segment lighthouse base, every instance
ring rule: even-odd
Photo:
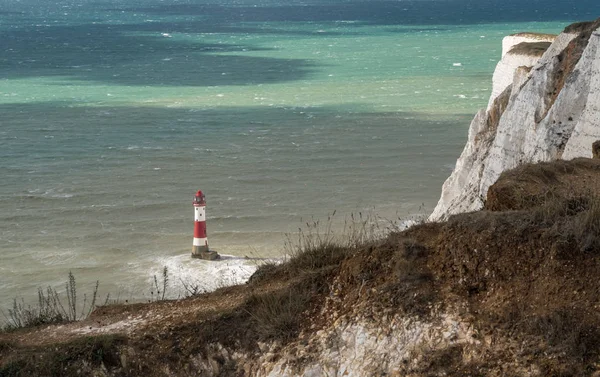
[[[192,258],[202,259],[207,260],[216,260],[220,258],[220,255],[215,251],[210,251],[205,247],[194,246],[191,254]]]

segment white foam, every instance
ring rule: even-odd
[[[459,62],[457,63],[453,63],[453,66],[457,67],[461,67],[462,65],[463,64]]]
[[[75,251],[71,249],[64,249],[60,250],[54,250],[50,253],[44,253],[37,250],[32,250],[27,253],[33,255],[38,262],[45,266],[54,266],[71,265],[77,262],[78,259]]]
[[[58,194],[49,194],[50,197],[55,198],[61,198],[65,199],[67,198],[71,198],[75,195],[74,194],[62,193]]]
[[[412,218],[407,218],[409,219],[404,219],[399,221],[396,225],[398,231],[403,231],[421,223],[423,221],[419,221]]]
[[[260,260],[230,255],[221,255],[221,260],[211,261],[190,258],[190,254],[186,253],[179,256],[160,258],[156,261],[156,268],[151,274],[149,278],[149,284],[153,283],[155,274],[160,283],[162,280],[162,269],[167,266],[169,281],[169,289],[167,292],[170,298],[174,298],[184,296],[190,288],[195,288],[200,292],[208,292],[223,287],[245,283],[256,270],[259,264],[265,260]]]

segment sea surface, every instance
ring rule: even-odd
[[[35,299],[38,286],[63,288],[69,270],[75,275],[80,293],[89,292],[97,279],[102,293],[121,300],[151,300],[153,276],[169,268],[169,298],[183,294],[182,282],[208,289],[245,280],[262,261],[284,257],[286,235],[292,235],[308,221],[326,221],[335,210],[333,226],[335,232],[351,214],[370,216],[383,227],[416,216],[425,216],[432,210],[466,140],[469,122],[476,110],[487,104],[493,70],[500,57],[502,36],[521,31],[559,33],[568,23],[600,17],[600,3],[593,1],[521,1],[407,0],[403,1],[331,0],[96,1],[0,0],[0,308],[9,308],[14,298]],[[193,225],[192,196],[199,188],[206,194],[209,245],[227,257],[218,263],[190,259]]]

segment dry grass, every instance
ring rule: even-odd
[[[542,56],[545,52],[550,46],[552,42],[523,42],[516,45],[510,49],[509,54],[518,55],[522,55],[538,57]]]
[[[278,264],[271,262],[261,265],[249,280],[248,287],[252,294],[238,307],[225,313],[220,313],[202,325],[201,337],[205,343],[217,342],[231,347],[255,351],[257,342],[274,341],[286,344],[296,338],[304,323],[311,320],[312,310],[320,306],[325,297],[330,294],[331,283],[343,262],[358,252],[362,252],[378,242],[379,227],[374,217],[358,215],[346,219],[343,234],[334,234],[332,214],[325,223],[314,221],[305,223],[303,228],[299,229],[297,234],[288,236],[285,248],[288,257],[286,261]],[[264,287],[273,284],[281,286],[277,289],[265,291]]]
[[[286,289],[270,294],[252,295],[245,303],[244,310],[249,316],[249,323],[260,340],[276,340],[287,342],[296,337],[300,330],[305,312],[310,309],[311,305],[315,298],[328,291],[328,286],[322,274],[305,275],[302,280]]]
[[[589,21],[579,22],[571,24],[564,29],[565,34],[566,33],[579,33],[586,32],[590,30],[596,30],[600,24],[600,23],[597,19],[596,21]]]
[[[90,297],[84,294],[81,309],[78,305],[76,282],[74,275],[69,271],[67,282],[65,284],[65,299],[66,303],[64,305],[59,293],[55,288],[47,287],[46,289],[38,288],[38,300],[37,305],[26,305],[23,299],[20,300],[14,299],[12,308],[8,310],[8,314],[4,314],[6,321],[3,331],[10,331],[22,328],[58,323],[70,322],[80,320],[88,317],[96,305],[99,282],[97,282]]]
[[[496,184],[489,189],[487,208],[492,210],[454,216],[446,224],[441,224],[436,240],[427,241],[427,235],[415,237],[435,250],[428,257],[428,263],[438,285],[446,297],[457,297],[468,304],[466,313],[472,315],[481,332],[491,337],[492,346],[488,346],[476,367],[486,375],[501,369],[502,365],[517,360],[529,360],[528,364],[537,366],[543,376],[586,376],[595,371],[600,352],[600,321],[596,313],[600,284],[597,280],[600,263],[600,190],[597,185],[600,174],[600,162],[586,159],[523,166],[502,175]],[[492,344],[505,344],[502,350],[495,350]]]
[[[288,257],[284,263],[278,264],[272,262],[261,265],[249,280],[250,288],[271,280],[284,279],[289,282],[283,289],[268,293],[252,294],[242,307],[242,317],[248,315],[240,324],[249,328],[239,330],[253,333],[251,337],[262,341],[275,339],[285,343],[296,336],[308,311],[316,302],[329,293],[331,278],[344,260],[348,259],[359,250],[363,250],[376,241],[380,231],[375,217],[359,214],[346,219],[342,233],[338,235],[333,232],[333,213],[323,225],[320,221],[306,222],[304,229],[300,228],[297,234],[288,236],[285,248]]]
[[[0,368],[0,377],[22,377],[39,376],[58,377],[82,375],[91,375],[91,371],[102,366],[109,368],[120,365],[119,353],[118,348],[125,343],[125,338],[121,336],[108,335],[106,336],[88,337],[64,344],[55,345],[49,349],[29,349],[17,350],[20,357],[5,361]],[[39,358],[40,353],[45,355]]]
[[[323,269],[327,270],[340,264],[345,259],[352,255],[358,250],[373,243],[379,242],[388,229],[384,229],[379,225],[383,222],[374,215],[352,215],[344,220],[344,224],[341,233],[336,233],[333,229],[335,212],[323,223],[319,220],[306,221],[303,228],[299,228],[296,234],[288,235],[284,247],[286,259],[282,264],[268,262],[260,266],[249,280],[254,283],[269,277],[285,275],[289,277],[298,277],[305,273],[314,273]]]
[[[544,40],[547,39],[554,39],[558,36],[555,34],[541,33],[525,32],[521,32],[519,33],[513,34],[510,36],[515,36],[526,37],[534,39]]]

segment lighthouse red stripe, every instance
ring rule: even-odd
[[[194,233],[194,238],[206,238],[206,222],[202,221],[203,222],[195,222]]]

